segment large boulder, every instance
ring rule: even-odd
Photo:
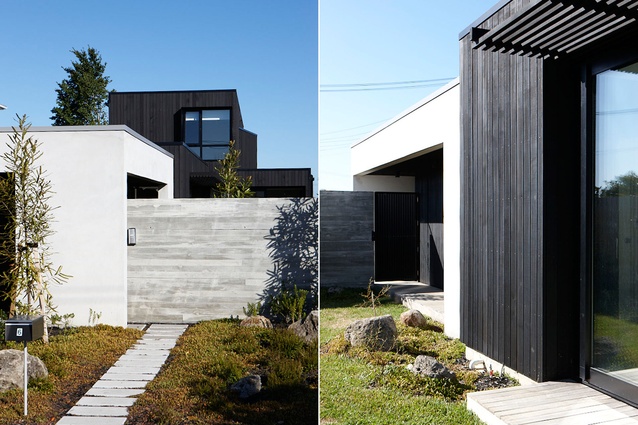
[[[395,322],[391,315],[376,317],[358,320],[349,325],[346,330],[344,335],[346,340],[353,346],[364,346],[372,350],[379,351],[389,351],[393,349],[396,343],[397,331]]]
[[[245,327],[273,328],[271,321],[267,318],[263,316],[258,315],[256,316],[251,316],[244,319],[240,322],[240,326]]]
[[[438,379],[442,378],[451,379],[455,379],[455,374],[446,367],[440,363],[435,358],[425,355],[417,356],[411,369],[413,373]]]
[[[24,389],[24,352],[12,349],[0,350],[0,391],[18,388]],[[48,371],[44,363],[38,358],[28,354],[27,369],[28,380],[37,379],[44,379],[48,377]]]
[[[310,343],[318,338],[318,331],[319,313],[316,309],[303,319],[299,321],[292,323],[289,327],[294,333],[307,342]]]
[[[420,311],[415,309],[411,309],[400,314],[400,322],[409,327],[423,328],[427,328],[427,320]]]
[[[260,392],[262,387],[261,377],[258,375],[250,375],[243,378],[231,386],[231,391],[238,393],[241,399],[246,399]]]

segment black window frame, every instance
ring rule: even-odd
[[[204,158],[204,147],[222,147],[226,148],[225,152],[227,153],[232,139],[232,131],[233,113],[232,108],[226,107],[198,107],[196,108],[182,108],[181,115],[181,138],[183,142],[188,148],[192,152],[204,161],[213,161],[223,159],[223,154],[220,158],[208,159]],[[224,142],[203,144],[202,136],[203,128],[203,111],[228,111],[229,115],[228,134],[228,140]],[[186,140],[186,115],[190,112],[198,112],[199,116],[198,137],[198,144],[189,144]]]

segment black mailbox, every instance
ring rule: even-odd
[[[34,318],[20,317],[13,319],[9,319],[5,321],[5,341],[21,341],[30,342],[39,339],[43,336],[45,323],[44,316],[39,316]]]

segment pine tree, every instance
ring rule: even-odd
[[[234,148],[234,141],[230,141],[229,150],[224,157],[215,168],[219,174],[221,181],[216,184],[214,196],[218,198],[245,198],[254,196],[254,192],[250,188],[252,184],[252,176],[244,178],[238,175],[237,170],[239,167],[239,157],[241,152]]]
[[[108,93],[107,86],[111,81],[109,77],[104,75],[106,64],[102,62],[101,56],[97,50],[89,46],[86,50],[71,49],[77,60],[72,62],[72,67],[62,67],[69,76],[58,84],[56,106],[50,111],[54,114],[51,118],[56,126],[77,125],[103,125],[107,124],[106,108],[108,99]]]

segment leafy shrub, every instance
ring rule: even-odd
[[[462,399],[463,395],[470,387],[459,382],[455,379],[438,379],[417,375],[408,370],[403,365],[385,365],[369,385],[373,387],[380,386],[394,388],[410,395],[419,395],[442,398],[448,400],[458,400]]]
[[[247,307],[243,307],[243,311],[246,316],[249,317],[256,316],[260,314],[262,307],[260,300],[256,303],[247,303]]]
[[[303,379],[302,374],[303,370],[300,362],[293,359],[280,358],[276,362],[272,362],[270,368],[270,372],[268,376],[268,387],[292,385],[300,385]]]
[[[309,291],[302,289],[298,289],[296,285],[294,285],[292,290],[284,289],[277,295],[271,297],[270,306],[271,314],[276,317],[281,317],[287,323],[296,322],[302,318],[307,295]]]

